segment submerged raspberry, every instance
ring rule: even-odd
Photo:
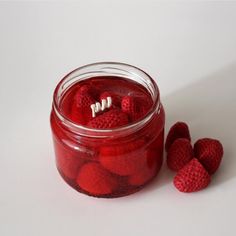
[[[130,184],[135,186],[139,186],[144,184],[153,178],[157,174],[160,169],[162,165],[162,156],[160,156],[158,151],[154,149],[151,149],[147,151],[146,163],[135,173],[129,177],[129,182]]]
[[[97,163],[91,163],[93,162],[86,164],[81,168],[79,173],[77,177],[77,184],[84,190],[93,195],[101,195],[110,194],[115,190],[118,185],[117,181],[108,171],[104,169]]]
[[[130,175],[135,173],[141,169],[139,168],[141,168],[146,165],[146,155],[145,150],[142,150],[143,145],[145,144],[144,140],[139,140],[132,143],[126,143],[122,145],[110,146],[101,146],[100,151],[99,160],[103,167],[112,172],[113,173],[123,176]]]
[[[121,105],[122,111],[128,114],[132,121],[135,121],[145,116],[148,111],[150,107],[150,106],[147,101],[143,98],[140,97],[126,96],[122,98]]]
[[[88,122],[87,126],[91,128],[101,129],[114,128],[122,126],[128,124],[129,122],[127,114],[126,114],[119,109],[112,109],[112,110],[105,112],[92,119],[92,120]]]
[[[85,84],[81,86],[80,86],[78,90],[79,93],[82,94],[88,94],[96,100],[98,98],[99,94],[99,92],[96,87],[93,86],[89,84]]]
[[[73,152],[73,151],[69,149],[64,147],[62,144],[58,143],[58,141],[54,140],[56,146],[55,150],[57,166],[60,171],[68,178],[71,179],[75,179],[78,173],[79,169],[83,164],[85,161],[85,159],[83,153],[77,154],[79,153]]]
[[[89,92],[88,93],[89,89],[87,86],[85,88],[84,86],[80,88],[75,95],[74,98],[71,110],[71,119],[75,122],[79,124],[84,125],[92,119],[92,115],[90,106],[95,102],[95,100]]]

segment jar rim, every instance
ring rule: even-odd
[[[84,65],[73,70],[63,77],[57,85],[54,91],[53,96],[53,109],[57,117],[63,124],[73,132],[78,133],[85,136],[102,137],[107,136],[114,136],[126,132],[131,131],[135,128],[139,129],[143,127],[148,121],[152,119],[153,115],[157,112],[159,112],[161,106],[159,89],[156,83],[151,76],[141,69],[135,66],[129,64],[118,62],[105,61],[103,62],[98,62]],[[123,71],[130,72],[125,70],[128,69],[132,71],[132,74],[138,76],[143,79],[147,81],[153,87],[154,93],[152,97],[153,101],[153,105],[152,106],[145,116],[141,119],[126,125],[115,128],[104,129],[100,129],[90,128],[86,126],[78,124],[69,119],[61,112],[60,105],[60,99],[58,99],[58,95],[60,95],[63,84],[72,76],[72,80],[78,76],[73,77],[72,74],[88,69],[96,68],[97,67],[114,69],[118,67],[121,68],[126,68]],[[123,78],[127,78],[127,76],[119,76]],[[141,76],[137,74],[135,74],[140,72]],[[106,76],[110,76],[109,72]],[[95,76],[90,76],[90,78]],[[137,82],[139,81],[133,80]]]

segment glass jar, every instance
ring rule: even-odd
[[[157,86],[155,82],[150,76],[140,69],[127,64],[111,62],[101,62],[87,65],[74,70],[63,78],[57,86],[54,92],[52,110],[50,119],[56,159],[57,168],[60,174],[68,184],[78,191],[91,196],[110,198],[125,196],[135,192],[139,190],[149,183],[158,173],[162,165],[163,153],[164,130],[165,116],[163,107],[160,101],[160,94]],[[61,109],[60,104],[65,93],[74,85],[89,78],[98,76],[114,76],[123,78],[134,81],[145,87],[150,94],[153,101],[153,105],[146,115],[140,120],[121,127],[110,129],[96,129],[77,124],[66,117]]]

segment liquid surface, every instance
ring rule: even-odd
[[[74,122],[81,125],[88,126],[89,121],[93,120],[92,113],[91,104],[98,102],[101,104],[102,98],[105,99],[110,95],[112,99],[112,105],[111,107],[97,113],[96,117],[101,115],[111,110],[112,109],[116,109],[127,114],[128,118],[128,123],[131,123],[135,121],[144,117],[151,108],[153,104],[152,98],[149,92],[141,85],[131,80],[124,78],[109,76],[102,77],[93,77],[81,82],[77,83],[70,88],[68,90],[63,97],[60,104],[60,109],[63,115]],[[125,125],[126,122],[119,122],[112,127],[115,127]],[[102,127],[107,125],[102,125],[93,128],[97,128]],[[82,98],[87,95],[89,99]]]

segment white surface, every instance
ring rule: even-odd
[[[0,235],[81,235],[85,236],[94,235],[98,236],[119,235],[178,235],[185,236],[212,235],[216,236],[236,234],[235,220],[236,216],[236,127],[235,123],[236,113],[236,3],[155,3],[155,1],[137,1],[126,0],[124,4],[113,1],[81,1],[76,4],[52,3],[0,3],[0,105],[1,109],[0,136],[1,147],[0,166]],[[109,200],[92,198],[78,193],[64,183],[56,171],[49,124],[49,116],[53,90],[60,78],[73,69],[81,65],[93,62],[106,60],[126,62],[141,67],[156,79],[160,88],[167,115],[167,129],[176,120],[183,120],[189,123],[194,141],[201,137],[214,137],[222,140],[225,150],[224,160],[220,169],[213,177],[211,185],[206,190],[192,194],[180,194],[172,185],[173,174],[168,171],[165,166],[156,181],[139,193],[124,198]]]

